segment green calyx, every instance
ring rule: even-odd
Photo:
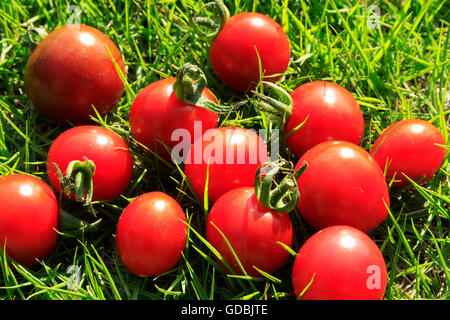
[[[190,22],[193,29],[196,34],[200,37],[206,40],[213,40],[222,29],[230,18],[230,13],[228,9],[224,3],[220,0],[214,0],[214,1],[207,3],[200,8],[200,13],[206,9],[212,7],[216,15],[215,19],[210,18],[203,16],[194,16],[191,11],[190,18]],[[203,29],[209,30],[205,32]]]
[[[59,211],[58,222],[59,227],[63,232],[72,234],[77,235],[77,234],[91,232],[97,230],[102,220],[101,218],[93,222],[88,222],[84,220],[78,218],[64,210],[60,209]]]
[[[75,160],[70,162],[67,167],[65,176],[63,176],[61,171],[55,162],[53,164],[56,169],[61,187],[61,192],[68,196],[75,194],[75,200],[78,202],[83,202],[87,207],[89,212],[91,212],[95,217],[95,213],[91,204],[93,196],[93,184],[92,177],[95,171],[95,165],[93,161],[88,159],[85,156],[84,161]]]
[[[266,81],[262,81],[261,83],[264,93],[253,91],[254,95],[258,97],[259,101],[256,102],[259,110],[266,113],[271,117],[273,121],[281,125],[285,123],[286,119],[288,119],[292,113],[293,105],[293,101],[289,93],[279,86],[274,83]]]
[[[189,63],[187,63],[178,70],[175,82],[173,86],[173,90],[178,99],[183,103],[197,106],[219,114],[226,114],[232,111],[236,108],[248,102],[246,101],[242,101],[230,106],[219,105],[202,96],[202,91],[206,88],[207,82],[206,77],[202,70],[196,66]]]
[[[298,188],[297,180],[307,167],[306,163],[301,166],[298,171],[295,171],[292,163],[285,160],[279,160],[279,161],[263,163],[258,169],[255,176],[255,193],[258,200],[262,205],[269,209],[282,213],[288,213],[295,209],[300,199],[300,194]],[[275,177],[280,171],[285,174],[284,178],[278,183],[275,181]],[[275,188],[272,187],[275,183]]]

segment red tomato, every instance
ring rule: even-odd
[[[94,162],[96,167],[92,177],[93,183],[93,197],[102,200],[112,200],[116,198],[125,190],[129,183],[133,172],[133,159],[126,143],[118,134],[111,130],[100,126],[76,126],[62,133],[53,143],[50,148],[47,159],[47,172],[52,185],[60,193],[60,185],[55,167],[52,163],[56,163],[64,176],[68,165],[72,160],[78,160],[83,161],[85,156]]]
[[[303,122],[306,120],[306,123],[285,140],[288,147],[296,156],[300,157],[308,150],[314,146],[322,142],[334,140],[348,141],[358,145],[362,139],[364,128],[364,121],[362,112],[356,100],[351,93],[339,85],[331,82],[323,81],[314,81],[302,85],[295,89],[291,94],[293,102],[293,108],[292,113],[285,125],[284,134],[287,135]]]
[[[168,271],[174,267],[180,258],[186,242],[186,232],[187,228],[185,215],[182,208],[173,198],[166,194],[161,192],[150,192],[142,195],[133,200],[125,209],[119,219],[116,232],[116,244],[118,253],[121,260],[125,267],[131,272],[140,276],[155,276]]]
[[[367,233],[376,227],[384,220],[388,213],[385,203],[389,207],[390,202],[388,188],[381,170],[370,154],[358,146],[348,142],[340,141],[322,142],[308,151],[300,159],[296,166],[296,171],[305,161],[309,165],[297,181],[301,197],[297,207],[304,219],[315,228],[320,229],[333,225],[348,225],[359,229]]]
[[[1,250],[3,250],[6,240],[6,254],[15,261],[27,267],[31,267],[38,263],[36,259],[43,260],[49,256],[55,247],[57,242],[58,236],[56,230],[58,226],[58,204],[56,196],[50,187],[38,178],[22,174],[14,174],[12,175],[4,176],[0,178],[0,242]]]
[[[223,233],[231,245],[243,267],[248,275],[258,277],[262,276],[253,266],[270,274],[278,270],[286,261],[289,255],[288,251],[276,242],[281,242],[288,246],[292,246],[293,231],[288,213],[280,213],[269,209],[260,204],[256,197],[254,187],[244,187],[232,190],[226,193],[216,201],[209,214],[206,229],[208,242],[218,251],[237,274],[243,274],[239,266],[227,244],[217,228]]]
[[[198,195],[203,199],[206,182],[207,170],[209,175],[208,186],[208,197],[213,203],[226,192],[239,187],[254,186],[256,171],[261,164],[268,161],[268,155],[266,146],[262,138],[253,131],[248,129],[235,127],[222,127],[215,129],[211,129],[205,132],[202,137],[195,140],[187,155],[185,166],[185,174]]]
[[[193,138],[194,134],[194,121],[201,121],[202,133],[208,129],[217,127],[218,119],[218,114],[197,106],[183,103],[179,100],[173,91],[173,85],[176,78],[171,78],[157,81],[149,85],[140,92],[137,96],[131,107],[129,119],[132,133],[135,139],[151,150],[155,151],[158,150],[158,154],[169,160],[170,155],[159,141],[172,149],[179,141],[172,141],[172,133],[177,129],[187,129]],[[215,99],[211,92],[205,88],[201,95],[215,103]]]
[[[307,240],[300,249],[294,263],[292,277],[294,291],[297,298],[304,289],[308,287],[301,299],[308,300],[381,300],[385,293],[387,278],[386,264],[382,255],[376,244],[364,233],[354,228],[347,226],[332,226],[321,230]],[[312,279],[312,285],[308,286]]]
[[[446,152],[444,148],[440,146],[446,144],[443,136],[437,128],[428,122],[420,119],[407,119],[395,123],[389,126],[380,136],[375,142],[371,153],[383,171],[387,167],[386,177],[388,181],[394,180],[393,186],[401,187],[410,183],[403,175],[407,175],[410,179],[415,180],[424,175],[425,177],[419,183],[427,181],[437,172],[444,160]]]
[[[92,27],[85,25],[65,25],[53,31],[40,42],[31,55],[25,68],[25,89],[34,106],[47,117],[58,122],[68,121],[77,124],[90,122],[90,115],[95,115],[92,104],[102,116],[111,111],[118,103],[124,91],[124,85],[117,72],[111,57],[108,53],[108,49],[125,76],[124,64],[120,52],[113,42],[102,32]]]
[[[248,12],[238,14],[230,18],[211,44],[209,54],[213,70],[224,83],[237,90],[244,91],[254,87],[259,81],[260,77],[258,59],[258,54],[261,61],[262,70],[264,77],[284,73],[288,66],[290,58],[290,49],[289,40],[287,36],[280,25],[272,19],[263,14],[252,12]],[[277,81],[280,76],[266,78],[267,81]]]

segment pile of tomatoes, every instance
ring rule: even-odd
[[[364,133],[364,118],[358,103],[351,93],[336,83],[324,81],[313,81],[300,86],[291,93],[292,106],[284,122],[280,124],[288,150],[298,158],[293,174],[302,167],[302,171],[284,191],[298,192],[300,196],[294,206],[300,214],[317,232],[304,243],[297,253],[292,273],[292,281],[296,299],[383,299],[387,279],[386,265],[379,249],[367,234],[378,226],[389,214],[389,187],[404,187],[413,181],[424,184],[439,169],[445,157],[444,138],[438,129],[428,122],[415,118],[391,124],[379,137],[369,152],[359,146]],[[109,38],[97,29],[84,25],[66,25],[53,31],[40,42],[30,57],[25,69],[25,88],[31,102],[45,116],[57,122],[69,122],[75,126],[58,136],[48,151],[47,172],[51,187],[33,176],[21,174],[0,177],[0,193],[9,195],[0,205],[0,244],[10,258],[29,268],[49,256],[57,243],[61,208],[55,192],[77,201],[114,200],[125,192],[133,176],[133,156],[124,138],[112,130],[90,123],[90,117],[96,114],[103,116],[112,111],[123,95],[126,69],[119,50]],[[129,113],[129,122],[132,136],[150,156],[171,160],[170,150],[177,146],[172,133],[180,129],[199,139],[189,141],[183,172],[192,190],[202,201],[212,203],[207,217],[205,234],[221,266],[230,273],[259,277],[276,272],[287,262],[295,231],[285,206],[271,206],[263,197],[270,194],[276,203],[282,202],[281,187],[272,193],[255,189],[255,181],[265,178],[256,174],[269,160],[269,154],[263,139],[252,130],[238,127],[218,127],[219,115],[215,97],[207,88],[201,70],[199,81],[180,75],[151,83],[136,96]],[[290,58],[289,39],[277,22],[260,13],[243,13],[230,17],[220,1],[216,1],[224,19],[212,39],[208,58],[217,77],[234,90],[248,92],[255,89],[262,79],[275,83],[287,69]],[[150,191],[133,199],[123,211],[118,221],[116,232],[117,253],[124,266],[135,275],[150,277],[169,271],[178,263],[185,247],[189,225],[182,206],[168,194],[158,191]],[[235,150],[243,150],[243,159],[236,159]]]

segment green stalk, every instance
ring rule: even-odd
[[[190,23],[193,30],[198,36],[206,40],[210,41],[214,39],[223,28],[228,21],[230,17],[230,13],[228,9],[224,3],[220,0],[214,0],[214,1],[207,3],[200,8],[200,13],[204,10],[209,7],[213,7],[214,10],[217,16],[216,19],[211,19],[206,17],[200,16],[194,16],[191,12],[190,19]],[[209,29],[213,31],[203,31],[201,27],[205,27]]]
[[[258,200],[265,207],[281,213],[288,213],[295,209],[300,199],[300,194],[298,188],[297,180],[301,174],[305,171],[307,164],[305,163],[295,172],[293,164],[282,159],[281,161],[269,162],[264,163],[259,167],[255,176],[255,193]],[[287,172],[286,175],[279,184],[277,184],[275,188],[272,188],[275,176],[281,171],[279,170]],[[289,169],[282,166],[286,164],[289,164]]]
[[[89,212],[91,212],[95,217],[95,212],[91,204],[93,196],[93,184],[92,177],[95,172],[95,163],[85,157],[83,161],[75,160],[70,162],[67,167],[65,176],[63,176],[61,171],[56,163],[53,163],[56,169],[61,187],[61,192],[68,196],[75,194],[75,198],[77,202],[83,202],[87,207]]]
[[[202,70],[196,66],[189,63],[186,63],[178,70],[175,82],[173,86],[173,91],[179,100],[183,103],[197,106],[219,114],[227,114],[243,104],[247,103],[247,101],[242,101],[230,106],[221,105],[217,104],[201,95],[206,87],[207,83],[206,77]]]
[[[272,121],[274,121],[279,127],[283,126],[286,120],[291,116],[293,107],[293,101],[289,93],[279,86],[271,82],[265,81],[261,82],[263,88],[266,92],[265,94],[253,91],[254,95],[258,97],[261,100],[256,102],[259,110],[269,115]]]

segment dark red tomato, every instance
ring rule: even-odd
[[[276,272],[286,261],[289,255],[288,251],[276,242],[280,242],[290,247],[292,243],[293,233],[291,222],[288,214],[280,213],[269,209],[260,204],[255,195],[254,187],[244,187],[229,191],[219,198],[212,207],[208,217],[206,229],[208,242],[218,251],[237,274],[243,274],[237,262],[223,237],[217,229],[223,233],[238,257],[244,269],[248,275],[258,277],[263,276],[253,266],[269,274]]]
[[[334,225],[348,225],[359,229],[367,233],[376,227],[384,220],[388,213],[385,202],[388,208],[390,203],[388,188],[381,170],[370,154],[358,146],[349,142],[339,141],[332,141],[319,144],[308,151],[302,156],[296,166],[297,170],[305,161],[309,165],[297,181],[301,197],[297,207],[304,219],[315,228],[320,229]]]
[[[169,160],[170,156],[164,147],[163,143],[171,149],[179,142],[176,140],[172,140],[172,133],[178,129],[186,129],[194,137],[194,122],[198,120],[201,124],[201,134],[208,129],[217,127],[218,119],[218,114],[210,111],[203,108],[181,102],[172,90],[176,77],[157,81],[149,85],[140,92],[137,96],[131,107],[129,119],[132,133],[135,139],[151,150],[158,150],[158,154]],[[215,100],[211,92],[205,88],[203,91],[202,96],[214,102]]]
[[[332,82],[322,81],[314,81],[302,85],[295,89],[291,94],[293,102],[293,108],[292,113],[285,125],[284,134],[287,135],[306,120],[306,123],[286,139],[286,143],[288,147],[296,156],[300,157],[308,150],[314,146],[322,142],[334,140],[348,141],[358,145],[362,139],[364,128],[364,121],[362,112],[356,100],[351,93],[341,86]]]
[[[382,255],[376,244],[364,233],[354,228],[347,226],[331,226],[319,231],[307,240],[300,249],[294,263],[292,277],[294,291],[297,298],[307,288],[301,299],[308,300],[381,300],[385,293],[387,278],[386,264]]]
[[[108,52],[108,50],[125,76],[124,62],[117,47],[104,33],[92,27],[85,25],[65,25],[48,34],[37,46],[28,60],[25,71],[25,89],[33,105],[47,117],[59,122],[67,121],[77,124],[90,122],[90,115],[95,115],[92,104],[102,116],[111,111],[118,103],[124,91],[124,85]]]
[[[179,260],[184,249],[186,241],[186,232],[187,228],[185,215],[183,210],[179,204],[170,196],[161,192],[150,192],[142,195],[133,200],[125,209],[119,219],[116,232],[116,244],[118,253],[121,260],[125,267],[131,272],[137,275],[146,277],[159,275],[172,269]]]
[[[210,47],[209,55],[213,70],[224,83],[237,90],[244,91],[253,88],[259,82],[260,76],[258,60],[258,54],[261,61],[262,70],[264,77],[284,73],[288,66],[290,58],[290,49],[289,40],[287,36],[280,25],[272,19],[265,15],[253,12],[245,12],[231,17],[213,41]],[[266,78],[267,81],[277,81],[280,76]]]
[[[0,177],[0,246],[2,251],[6,243],[6,254],[15,261],[27,267],[31,267],[38,263],[36,259],[43,260],[49,256],[56,246],[58,235],[56,231],[58,226],[58,204],[56,196],[50,187],[38,178],[22,174],[15,174],[11,175]]]
[[[433,125],[426,121],[418,119],[407,119],[395,123],[389,126],[380,136],[375,142],[371,154],[378,163],[382,170],[386,169],[386,177],[389,182],[394,179],[393,186],[401,187],[410,183],[403,175],[407,175],[411,180],[418,180],[421,176],[425,176],[419,183],[427,181],[437,172],[444,160],[446,152],[442,145],[446,144],[443,136],[439,130]]]
[[[52,163],[56,163],[64,176],[68,165],[71,161],[76,160],[84,161],[84,156],[93,161],[96,167],[92,177],[93,183],[93,194],[94,198],[102,200],[112,200],[116,198],[125,190],[129,183],[133,172],[133,159],[126,143],[118,134],[111,130],[100,126],[76,126],[62,133],[53,143],[50,148],[47,159],[47,172],[52,185],[60,193],[60,185],[55,167]]]
[[[268,153],[264,140],[252,130],[243,128],[233,127],[222,127],[215,129],[211,129],[205,132],[202,137],[198,138],[190,148],[186,158],[185,167],[185,174],[198,195],[203,199],[206,182],[207,172],[209,176],[208,183],[208,197],[213,203],[226,192],[239,187],[247,187],[254,186],[256,171],[261,164],[268,161]]]

